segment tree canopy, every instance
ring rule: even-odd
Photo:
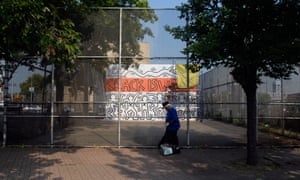
[[[28,65],[36,63],[38,57],[45,61],[50,61],[47,63],[64,64],[67,71],[71,71],[73,67],[74,61],[80,53],[80,40],[89,38],[87,27],[83,26],[88,14],[92,7],[148,7],[148,2],[144,0],[111,0],[101,1],[83,0],[79,1],[75,0],[43,0],[39,1],[31,0],[4,0],[0,2],[0,20],[1,24],[0,35],[0,46],[1,56],[15,67],[21,64]],[[141,19],[146,21],[154,18],[153,14],[146,15],[145,12],[143,16],[136,16],[137,19]],[[111,41],[103,39],[102,42],[111,43]],[[139,37],[130,36],[137,40]],[[102,25],[107,25],[103,20]],[[143,33],[138,36],[142,37]]]
[[[83,0],[79,1],[75,0],[43,0],[39,1],[31,0],[5,0],[0,2],[0,20],[1,24],[0,35],[0,44],[1,58],[5,59],[6,63],[6,71],[10,71],[9,80],[15,71],[20,65],[30,66],[30,69],[39,68],[48,64],[55,64],[55,80],[59,95],[55,96],[61,101],[63,97],[63,83],[66,78],[65,72],[73,72],[75,69],[74,60],[82,53],[90,56],[89,52],[95,51],[99,56],[111,51],[118,54],[118,49],[119,37],[111,32],[119,30],[119,12],[112,13],[102,7],[148,7],[148,0],[104,0],[106,1]],[[123,33],[127,35],[123,37],[122,44],[124,54],[134,56],[140,53],[138,41],[146,35],[152,35],[149,29],[142,27],[142,21],[146,22],[148,21],[152,22],[156,20],[154,12],[150,10],[141,9],[139,14],[132,11],[124,12],[123,20],[125,24]],[[107,66],[107,62],[101,64],[102,70]],[[128,59],[127,64],[133,63],[133,59]]]
[[[52,63],[64,63],[68,66],[73,62],[80,51],[79,47],[80,33],[74,30],[75,23],[70,19],[60,15],[58,10],[60,6],[58,2],[68,4],[60,8],[66,10],[79,7],[78,1],[40,1],[28,0],[24,1],[14,0],[11,1],[5,0],[0,2],[0,15],[1,23],[0,38],[1,55],[10,63],[14,63],[16,67],[21,64],[29,64],[36,63],[38,56]],[[30,58],[32,61],[28,61]]]
[[[299,2],[291,0],[277,1],[273,0],[253,1],[240,0],[238,1],[201,0],[201,1],[190,0],[189,3],[179,8],[182,13],[181,18],[186,18],[189,22],[188,26],[169,29],[174,36],[189,43],[189,47],[185,49],[185,53],[188,54],[192,63],[200,64],[204,67],[208,68],[222,64],[226,66],[235,68],[250,65],[254,65],[257,70],[257,76],[260,77],[264,75],[277,78],[288,77],[294,70],[295,65],[298,65],[300,58],[300,28],[299,9]]]
[[[257,163],[256,150],[256,88],[262,76],[267,76],[275,78],[288,78],[291,73],[295,73],[295,66],[299,65],[300,59],[300,5],[299,1],[289,0],[265,0],[259,1],[237,0],[190,0],[178,8],[181,12],[180,18],[185,18],[187,22],[186,26],[180,27],[166,27],[176,39],[180,39],[187,42],[188,46],[184,49],[184,53],[188,55],[191,63],[195,64],[199,64],[203,67],[209,68],[220,65],[231,68],[231,73],[234,79],[241,85],[245,92],[247,97],[247,136],[248,140],[247,147],[248,152],[247,163],[252,165]]]

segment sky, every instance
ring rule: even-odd
[[[180,3],[185,3],[189,0],[148,0],[149,6],[152,8],[175,8],[175,6],[178,6],[182,4]]]
[[[171,27],[181,26],[185,25],[185,21],[177,17],[180,15],[179,11],[175,10],[175,7],[183,4],[181,3],[187,3],[188,0],[148,0],[150,7],[156,9],[155,13],[158,17],[158,21],[153,24],[147,24],[146,26],[150,28],[154,35],[154,37],[146,37],[143,41],[150,43],[150,55],[152,58],[150,63],[155,64],[168,63],[176,63],[179,61],[172,59],[168,58],[175,57],[186,57],[180,52],[186,47],[186,43],[174,38],[170,33],[165,30],[165,26],[168,25]],[[174,10],[168,10],[168,8],[174,8]],[[156,59],[152,57],[160,57]]]

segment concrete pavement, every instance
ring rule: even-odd
[[[258,149],[259,155],[259,163],[255,167],[246,165],[246,150],[242,148],[206,149],[183,149],[181,154],[166,156],[160,156],[158,149],[116,148],[35,148],[23,148],[4,148],[0,149],[0,179],[7,180],[29,179],[34,180],[42,180],[46,179],[57,180],[92,180],[99,179],[103,180],[122,179],[140,179],[171,180],[228,179],[300,179],[300,149],[293,149],[289,148],[281,149]]]
[[[290,144],[299,145],[299,141],[284,138],[267,133],[259,133],[258,160],[257,166],[250,166],[246,165],[246,158],[245,139],[246,133],[245,128],[230,125],[215,121],[191,122],[190,141],[194,148],[183,148],[180,154],[169,156],[162,156],[158,149],[151,148],[157,143],[163,132],[160,122],[127,122],[122,124],[122,144],[131,148],[116,148],[115,145],[116,134],[112,125],[110,122],[90,122],[89,126],[83,121],[77,121],[85,124],[79,124],[68,127],[56,136],[58,143],[55,145],[75,145],[73,146],[61,146],[66,148],[41,148],[42,146],[25,146],[21,144],[12,147],[8,147],[0,149],[0,180],[42,180],[46,179],[53,180],[88,180],[141,179],[168,180],[231,179],[300,179],[300,148],[288,148]],[[185,137],[185,123],[182,123],[182,129],[179,134],[182,146],[186,146]],[[92,145],[91,144],[102,145],[102,147],[96,146],[81,148],[81,145]],[[104,148],[105,143],[109,144],[111,148]],[[275,145],[280,145],[282,148],[275,148]],[[47,142],[43,138],[41,142]],[[146,147],[144,148],[133,148],[134,147]],[[98,143],[99,139],[103,141]]]
[[[69,124],[66,128],[54,131],[54,145],[58,146],[75,147],[100,147],[115,147],[119,145],[118,140],[118,121],[105,121],[97,119],[90,119],[74,118],[69,120]],[[236,147],[245,146],[247,142],[247,128],[236,126],[218,121],[209,120],[197,121],[191,121],[189,124],[189,136],[187,136],[187,122],[183,120],[181,122],[181,128],[178,133],[180,146],[184,146],[187,145],[195,147],[213,147]],[[160,121],[121,121],[120,134],[120,146],[133,147],[156,147],[164,132],[164,122]],[[298,145],[300,148],[300,140],[289,139],[282,136],[264,132],[258,132],[258,144],[262,146],[285,146]],[[29,139],[22,139],[22,137],[15,135],[14,137],[17,141],[8,143],[8,145],[50,145],[50,131],[48,134]],[[12,136],[8,133],[8,140]]]

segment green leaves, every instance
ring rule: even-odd
[[[71,71],[73,63],[80,51],[79,43],[78,42],[80,38],[80,33],[76,32],[73,28],[74,28],[74,25],[72,21],[68,20],[61,20],[61,21],[56,27],[52,27],[47,30],[42,37],[40,42],[43,56],[46,60],[50,61],[55,64],[63,64],[67,65],[68,71]]]
[[[88,12],[91,12],[91,8],[96,6],[109,7],[117,6],[126,7],[134,6],[137,7],[148,7],[148,2],[145,0],[128,0],[118,1],[112,0],[100,1],[82,0],[84,1],[70,0],[63,0],[59,1],[53,0],[43,0],[39,1],[31,0],[4,0],[0,2],[0,20],[1,24],[0,31],[0,42],[1,52],[13,57],[21,52],[27,56],[40,56],[45,60],[51,63],[64,65],[68,71],[72,71],[73,67],[74,61],[80,53],[80,46],[79,42],[83,43],[82,39],[86,40],[90,38],[90,33],[93,28],[97,29],[102,34],[98,35],[95,44],[95,48],[101,47],[104,55],[110,51],[117,52],[119,38],[110,32],[118,30],[119,14],[118,12],[106,16],[102,8],[101,22],[94,21],[100,17],[87,16]],[[138,12],[128,11],[124,13],[123,19],[124,23],[130,23],[131,28],[124,26],[124,32],[129,36],[124,36],[123,45],[126,55],[139,54],[139,49],[138,40],[142,39],[145,35],[153,35],[150,30],[142,27],[141,20],[145,22],[154,22],[157,18],[153,11],[143,9]],[[87,27],[83,22],[90,20],[91,22],[87,22]],[[111,31],[105,32],[108,28],[106,27],[110,27]],[[99,16],[101,13],[95,13]],[[132,27],[135,27],[134,32]]]
[[[300,10],[299,3],[292,1],[275,1],[271,0],[261,1],[248,1],[244,0],[238,1],[192,0],[180,7],[181,13],[180,17],[188,20],[187,25],[183,27],[166,28],[176,38],[184,41],[188,40],[189,46],[183,51],[189,55],[193,62],[197,62],[203,66],[209,67],[221,64],[230,67],[246,66],[250,65],[258,70],[258,76],[266,75],[278,78],[283,77],[287,77],[292,72],[291,67],[300,63],[300,47],[299,43],[300,35],[300,18],[299,20]]]
[[[67,63],[75,59],[79,52],[79,47],[78,43],[80,38],[79,33],[74,30],[74,23],[70,19],[66,19],[58,14],[55,4],[50,4],[56,2],[27,0],[13,0],[11,1],[4,1],[0,2],[1,12],[0,11],[1,22],[3,25],[0,32],[1,37],[0,42],[0,46],[12,55],[22,52],[27,55],[32,56],[39,54],[44,57],[48,57],[48,61],[51,59],[52,63]]]

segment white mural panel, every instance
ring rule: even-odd
[[[176,107],[180,119],[186,119],[187,115],[187,91],[179,92],[167,86],[166,83],[171,83],[176,82],[176,66],[172,64],[142,64],[137,67],[133,65],[126,70],[122,68],[121,71],[122,76],[121,77],[123,83],[121,86],[121,91],[119,92],[116,84],[119,76],[118,73],[118,65],[111,65],[107,71],[106,75],[107,83],[111,88],[107,88],[106,95],[108,102],[106,106],[106,118],[109,120],[118,120],[119,118],[122,120],[155,120],[164,121],[166,112],[162,107],[162,102],[167,101],[171,102]],[[157,89],[149,88],[130,88],[127,83],[139,79],[145,83],[146,80],[148,84],[150,84],[156,80],[163,84],[163,88],[157,85]],[[189,116],[192,119],[196,119],[198,111],[197,106],[197,91],[189,92],[190,100],[190,112]],[[137,92],[136,89],[142,90]],[[113,85],[111,81],[115,81]],[[118,115],[120,112],[120,118]]]

